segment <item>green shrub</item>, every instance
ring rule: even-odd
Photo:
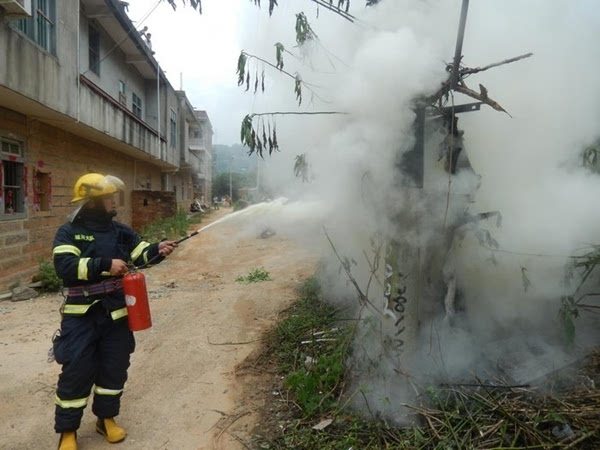
[[[194,224],[198,224],[202,222],[203,217],[203,213],[199,212],[195,213],[193,213],[189,216],[187,220],[189,225]]]
[[[56,274],[53,263],[46,260],[41,260],[39,264],[37,277],[42,284],[42,290],[46,292],[58,292],[62,287],[62,281]]]
[[[155,221],[145,226],[140,233],[144,240],[151,242],[157,242],[166,239],[176,239],[187,235],[190,224],[187,217],[187,213],[180,211],[173,216]]]
[[[270,275],[268,271],[263,268],[257,268],[250,271],[248,275],[237,277],[236,281],[244,284],[257,283],[255,282],[271,281]]]

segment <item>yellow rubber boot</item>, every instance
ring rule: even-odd
[[[62,432],[61,436],[59,441],[58,450],[77,450],[76,433],[74,432]]]
[[[120,442],[124,440],[126,436],[126,432],[122,427],[117,426],[113,418],[107,418],[103,419],[99,418],[97,422],[96,427],[97,432],[105,436],[106,440],[111,443],[116,443]]]

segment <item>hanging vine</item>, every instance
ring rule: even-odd
[[[258,68],[253,69],[249,66],[252,59],[264,65],[268,65],[294,80],[294,93],[299,105],[302,105],[303,95],[303,89],[307,89],[311,94],[311,96],[317,98],[325,103],[330,103],[318,95],[313,88],[319,87],[304,81],[298,72],[295,75],[283,70],[283,60],[282,53],[287,50],[279,42],[276,46],[276,65],[273,64],[259,57],[243,51],[239,55],[237,64],[238,86],[245,86],[245,90],[249,91],[252,85],[254,88],[254,93],[258,92],[259,85],[263,93],[265,92],[265,75],[264,70],[259,71]],[[253,71],[255,75],[253,80],[251,75]]]
[[[275,6],[278,6],[277,0],[269,0],[269,14],[271,17]],[[250,2],[252,2],[257,6],[260,8],[261,6],[261,0],[250,0]]]
[[[190,5],[191,5],[193,9],[197,10],[201,15],[202,13],[202,7],[201,0],[190,0]],[[177,7],[176,0],[167,0],[167,1],[172,7],[175,11]],[[185,7],[186,6],[186,2],[187,1],[183,0],[182,1]]]
[[[279,151],[277,135],[276,123],[271,115],[250,114],[245,116],[242,122],[241,131],[240,135],[242,144],[249,148],[248,154],[251,155],[256,152],[259,157],[263,158],[266,150],[270,156],[275,151]],[[257,124],[254,123],[254,118],[258,118]],[[265,116],[266,118],[267,126],[265,126]]]
[[[355,18],[349,14],[350,0],[338,0],[338,4],[337,7],[333,5],[333,0],[329,0],[328,4],[325,0],[309,0],[314,3],[315,3],[319,6],[323,6],[327,9],[351,21]],[[201,0],[189,0],[191,6],[201,14],[203,13]],[[277,0],[268,0],[269,4],[268,11],[270,16],[272,16],[275,7],[279,5]],[[167,0],[167,1],[175,11],[179,0]],[[366,6],[372,6],[380,2],[382,0],[366,0]],[[259,7],[261,7],[261,0],[250,0],[250,2]],[[184,6],[186,6],[186,0],[181,0]]]
[[[284,45],[279,42],[275,44],[276,52],[276,68],[280,70],[282,70],[284,66],[283,55],[284,51],[286,51]]]
[[[296,41],[300,46],[304,44],[308,41],[318,40],[318,37],[310,25],[306,16],[304,12],[299,12],[301,13],[296,14],[296,23],[295,27],[296,35]]]
[[[280,115],[342,115],[347,113],[332,111],[323,111],[319,112],[282,112],[260,113],[250,114],[246,115],[242,121],[241,128],[240,137],[242,144],[248,147],[248,155],[255,153],[264,158],[264,152],[267,151],[270,156],[274,151],[280,151],[277,135],[277,129],[275,120],[275,116]]]
[[[298,101],[298,105],[300,106],[302,102],[302,80],[299,74],[296,74],[295,83],[294,93],[296,94],[296,100]]]

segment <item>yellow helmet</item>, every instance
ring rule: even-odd
[[[104,175],[96,173],[89,173],[79,178],[76,183],[74,189],[75,196],[71,201],[71,203],[76,202],[114,193],[120,190],[124,190],[125,186],[123,182],[119,178],[109,175]]]

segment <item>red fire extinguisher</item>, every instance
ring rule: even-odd
[[[131,331],[139,331],[147,329],[152,326],[147,290],[145,281],[145,277],[140,271],[134,271],[125,275],[122,280],[125,297],[128,316],[129,327]]]
[[[124,276],[122,281],[128,315],[129,327],[131,331],[139,331],[147,329],[152,326],[147,290],[145,280],[145,276],[137,270],[150,266],[156,260],[161,256],[160,252],[151,259],[151,260],[140,266],[130,266],[133,270]],[[198,230],[176,241],[177,244],[197,235],[202,230]]]

